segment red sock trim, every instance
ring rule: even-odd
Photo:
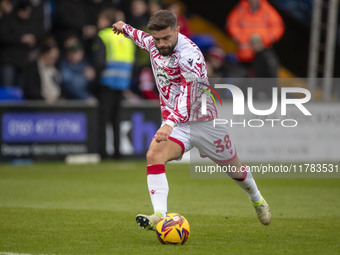
[[[246,165],[244,164],[242,164],[242,168],[241,168],[243,172],[243,174],[241,178],[232,178],[236,181],[237,181],[241,182],[245,180],[247,176]]]
[[[165,173],[165,165],[163,164],[156,164],[154,165],[148,165],[147,168],[147,175],[152,174],[160,174]]]

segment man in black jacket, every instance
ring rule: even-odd
[[[11,14],[4,17],[2,21],[5,24],[1,30],[0,39],[0,63],[2,70],[2,75],[0,81],[0,85],[23,85],[23,71],[28,64],[30,55],[36,46],[38,41],[42,36],[44,32],[42,28],[42,23],[40,27],[34,16],[35,15],[30,0],[21,0],[16,7],[16,8]]]
[[[255,78],[263,78],[261,79],[255,79],[254,93],[256,98],[262,100],[269,100],[272,96],[272,88],[277,87],[277,83],[279,64],[279,60],[276,54],[272,48],[267,48],[264,46],[260,36],[255,34],[251,37],[250,44],[251,47],[255,53],[255,56],[250,69],[250,77]]]

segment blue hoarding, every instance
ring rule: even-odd
[[[67,113],[6,113],[2,115],[2,140],[7,143],[16,142],[84,142],[87,138],[87,122],[85,113]]]

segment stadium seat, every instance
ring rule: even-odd
[[[21,88],[17,86],[0,86],[0,101],[5,100],[18,100],[20,101],[24,99],[23,92]]]
[[[201,50],[201,51],[205,51],[210,49],[212,47],[216,46],[216,42],[215,38],[212,35],[208,34],[196,34],[192,36],[191,39]]]

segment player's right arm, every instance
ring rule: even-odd
[[[151,35],[143,31],[134,28],[128,24],[127,24],[122,21],[118,21],[120,22],[117,22],[112,25],[112,29],[115,34],[119,34],[122,33],[127,37],[133,40],[137,46],[150,52],[150,45],[153,44],[153,39]]]
[[[112,25],[112,29],[114,33],[118,35],[122,33],[123,33],[122,27],[126,24],[126,23],[122,21],[119,21],[117,22]]]

